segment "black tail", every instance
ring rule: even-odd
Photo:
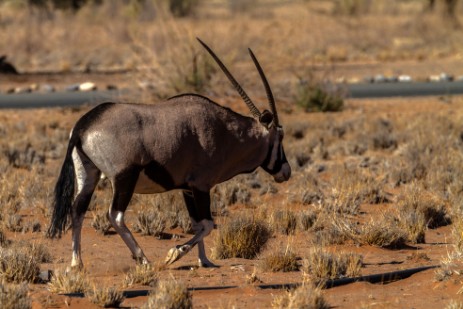
[[[46,235],[49,238],[61,237],[61,235],[66,228],[70,215],[74,196],[75,184],[75,171],[72,159],[72,152],[75,146],[77,138],[73,135],[69,142],[69,143],[65,159],[62,167],[54,191],[53,210],[51,221],[48,229]]]

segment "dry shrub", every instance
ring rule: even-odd
[[[451,300],[445,308],[446,309],[463,309],[463,302],[460,302],[456,300]]]
[[[251,200],[251,193],[247,185],[245,185],[243,181],[244,177],[237,177],[226,182],[218,185],[212,190],[211,195],[211,210],[217,215],[223,215],[227,213],[227,207],[237,203],[245,205],[249,205]]]
[[[399,248],[404,246],[406,242],[407,238],[406,232],[401,229],[397,226],[397,222],[393,221],[390,217],[383,215],[382,218],[371,220],[363,226],[358,238],[361,243],[365,243],[369,245],[385,248]]]
[[[102,286],[98,286],[94,284],[92,289],[90,289],[87,293],[90,301],[98,306],[106,308],[111,307],[119,307],[122,302],[123,302],[125,298],[122,292],[117,290],[115,287]]]
[[[162,213],[158,209],[148,208],[144,208],[137,212],[136,220],[133,226],[133,230],[142,234],[143,235],[149,235],[157,237],[161,236],[166,226],[166,222],[165,218]]]
[[[454,221],[452,225],[452,230],[451,234],[453,239],[453,244],[455,248],[455,250],[458,254],[463,255],[463,218],[459,217],[453,220]]]
[[[270,253],[265,255],[260,263],[260,266],[263,271],[280,272],[278,271],[285,272],[295,271],[299,270],[299,266],[297,262],[298,258],[291,250],[286,250],[282,251],[281,250],[277,251],[274,251]]]
[[[147,309],[163,308],[168,309],[188,309],[192,308],[192,297],[185,284],[172,279],[168,279],[166,280],[160,280],[157,284],[154,293],[150,295],[147,302],[140,308]]]
[[[97,211],[93,213],[93,219],[91,223],[91,226],[99,233],[103,235],[108,235],[109,231],[112,226],[108,218],[108,214],[107,210],[102,209]]]
[[[282,296],[276,296],[272,303],[272,307],[281,309],[288,308],[300,308],[321,309],[325,309],[332,308],[328,304],[323,297],[322,292],[320,287],[316,287],[312,284],[306,283],[301,286],[297,288],[292,291],[285,292]]]
[[[304,210],[297,215],[298,226],[301,231],[307,231],[313,227],[317,219],[317,213],[311,209],[306,209],[308,210]]]
[[[360,271],[363,265],[363,257],[360,255],[352,253],[339,253],[337,254],[329,252],[319,248],[311,250],[308,255],[303,261],[303,265],[302,269],[306,275],[310,278],[326,280],[339,278],[347,276],[348,277],[360,276]]]
[[[88,281],[85,276],[85,274],[81,271],[70,271],[58,270],[53,273],[53,275],[48,285],[48,290],[53,293],[84,293],[88,287]]]
[[[0,248],[0,279],[7,282],[20,283],[25,281],[28,282],[34,282],[37,278],[39,274],[40,269],[39,262],[35,256],[29,252],[14,247],[9,249]]]
[[[315,240],[317,244],[324,245],[343,244],[350,240],[355,240],[357,236],[357,231],[355,223],[349,219],[346,215],[334,213],[328,214],[329,213],[320,212],[316,221],[313,227],[316,236]]]
[[[137,265],[133,268],[129,270],[124,279],[124,286],[131,286],[135,284],[139,284],[149,286],[153,286],[157,283],[159,275],[158,269],[150,264],[140,264],[142,265]]]
[[[30,298],[28,295],[28,288],[27,284],[23,283],[19,285],[13,284],[9,284],[4,282],[0,282],[0,308],[7,309],[27,309],[32,308],[32,303]]]
[[[31,242],[24,241],[20,242],[16,245],[13,247],[17,248],[22,251],[27,255],[33,256],[38,263],[51,263],[53,260],[52,254],[51,254],[49,249],[46,245],[41,243]]]
[[[399,218],[406,218],[411,213],[421,214],[423,217],[423,222],[425,227],[434,228],[447,225],[451,222],[445,206],[445,202],[435,195],[425,191],[423,187],[418,182],[414,182],[407,186],[403,194],[401,194],[398,198]]]
[[[255,218],[251,219],[246,217],[241,216],[232,219],[232,220],[225,223],[221,228],[215,241],[215,246],[212,253],[213,258],[219,259],[234,258],[233,257],[250,259],[255,258],[270,237],[270,231],[265,223]]]
[[[272,230],[282,234],[288,235],[292,235],[295,233],[297,225],[297,218],[296,214],[292,211],[288,210],[276,210],[269,216],[268,223]]]
[[[187,233],[191,232],[191,224],[189,215],[184,202],[183,195],[177,191],[176,191],[153,195],[141,195],[136,197],[136,202],[142,205],[142,209],[141,212],[147,212],[147,214],[140,214],[140,223],[145,226],[143,227],[144,233],[150,230],[155,236],[159,236],[164,228],[172,229],[178,227],[182,228],[183,232]],[[155,219],[152,227],[146,226],[148,222],[144,222],[149,218],[143,218],[144,215],[151,216]],[[153,213],[157,211],[157,215]]]

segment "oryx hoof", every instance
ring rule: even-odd
[[[178,260],[185,255],[191,250],[191,246],[187,245],[180,245],[170,249],[165,260],[165,264],[168,265],[172,264],[173,263]]]
[[[139,257],[133,256],[131,257],[135,260],[137,265],[146,265],[150,264],[149,260],[145,257]]]
[[[199,267],[208,268],[219,268],[221,267],[217,265],[208,260],[207,261],[203,261],[199,260],[198,263]]]

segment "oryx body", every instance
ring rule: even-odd
[[[67,216],[71,214],[72,226],[73,250],[72,266],[80,267],[82,263],[80,253],[80,238],[83,218],[102,172],[112,184],[113,197],[108,216],[112,225],[128,246],[137,262],[148,263],[147,259],[124,223],[124,213],[134,193],[150,194],[181,188],[196,236],[184,244],[170,250],[166,262],[171,263],[183,256],[198,243],[199,261],[202,266],[214,266],[205,255],[203,239],[213,228],[209,192],[213,186],[242,173],[251,172],[260,166],[273,175],[277,182],[286,181],[290,176],[291,171],[282,147],[282,130],[278,123],[275,107],[271,104],[273,113],[266,111],[262,114],[250,107],[255,117],[247,117],[221,106],[202,96],[193,94],[184,94],[172,98],[164,102],[151,105],[106,103],[99,105],[80,118],[72,130],[65,160],[55,188],[54,212],[48,234],[52,237],[59,236],[65,228]],[[220,61],[207,47],[232,82],[236,82]]]

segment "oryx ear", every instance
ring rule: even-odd
[[[259,120],[261,124],[262,124],[267,127],[269,127],[272,122],[274,118],[273,114],[269,111],[268,110],[264,110],[260,116]]]

